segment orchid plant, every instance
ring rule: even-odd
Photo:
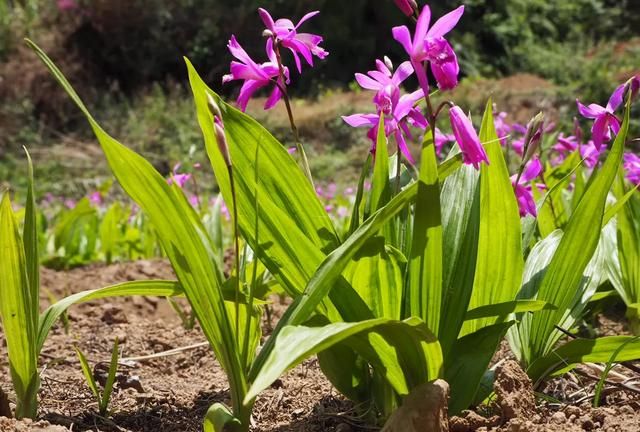
[[[606,107],[577,104],[580,114],[594,120],[591,142],[584,143],[578,127],[572,136],[552,134],[553,127],[538,114],[525,126],[509,125],[489,100],[478,131],[468,113],[450,99],[436,105],[429,80],[429,71],[442,95],[458,85],[460,65],[447,35],[465,14],[463,5],[431,23],[431,9],[412,0],[394,2],[416,25],[394,27],[389,34],[403,47],[406,57],[396,68],[388,57],[375,61],[375,70],[354,75],[361,87],[372,92],[373,112],[346,116],[342,120],[354,127],[366,127],[371,146],[353,201],[348,230],[332,221],[313,181],[297,129],[288,90],[292,70],[282,55],[290,52],[297,73],[328,56],[319,35],[298,32],[301,26],[319,12],[306,13],[297,24],[260,9],[267,62],[254,61],[232,35],[227,46],[234,59],[223,82],[242,81],[235,109],[207,86],[188,59],[186,63],[197,115],[208,157],[231,221],[235,263],[230,275],[222,273],[222,228],[198,212],[183,189],[191,177],[176,167],[168,182],[142,157],[115,140],[101,128],[60,70],[34,43],[28,42],[89,121],[117,181],[149,221],[179,280],[135,282],[75,295],[54,304],[39,319],[34,204],[28,200],[22,236],[6,193],[0,211],[3,245],[0,263],[0,304],[21,416],[34,416],[38,383],[37,354],[55,320],[73,303],[117,294],[185,295],[229,382],[231,405],[214,404],[205,416],[205,432],[248,431],[255,399],[284,372],[315,354],[324,373],[339,391],[362,406],[375,422],[382,423],[415,387],[441,377],[451,385],[450,411],[455,414],[487,396],[481,386],[491,359],[505,334],[517,358],[536,382],[583,361],[598,361],[616,352],[619,361],[640,358],[640,343],[625,336],[558,342],[574,326],[597,289],[608,277],[637,318],[638,288],[637,274],[638,248],[635,189],[623,183],[613,188],[624,161],[628,179],[638,183],[638,159],[624,154],[632,97],[638,90],[637,79],[617,87]],[[259,89],[270,91],[265,110],[284,100],[297,148],[292,154],[244,110]],[[265,277],[274,281],[293,301],[270,336],[260,345]],[[437,124],[447,110],[451,134],[442,133]],[[512,173],[503,146],[518,156]],[[419,157],[411,152],[416,133],[422,137]],[[402,88],[415,73],[419,88],[407,91]],[[611,264],[611,250],[617,250],[618,266]],[[622,119],[615,112],[624,107]]]

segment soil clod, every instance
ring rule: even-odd
[[[449,432],[448,412],[449,384],[442,380],[436,380],[436,381],[424,384],[415,388],[406,398],[402,406],[394,412],[385,425],[382,432],[421,432],[425,431],[436,432]]]
[[[536,406],[535,401],[535,397],[532,386],[532,382],[516,361],[512,360],[508,360],[497,367],[494,385],[494,390],[496,394],[498,404],[502,411],[503,417],[506,421],[515,418],[530,418],[535,412]]]

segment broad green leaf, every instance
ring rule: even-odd
[[[28,181],[24,223],[23,238],[27,276],[29,283],[30,294],[29,299],[31,303],[28,306],[34,329],[37,324],[39,309],[40,279],[39,244],[37,216],[37,210],[35,200],[33,164],[29,152],[24,148],[28,163]]]
[[[632,336],[609,336],[593,339],[574,339],[564,344],[533,362],[527,369],[527,373],[534,382],[534,387],[547,376],[559,375],[570,370],[578,364],[587,362],[600,363],[606,363],[622,344],[627,344],[623,350],[619,352],[616,358],[618,362],[634,361],[640,359],[640,340]]]
[[[445,358],[447,359],[449,350],[457,338],[464,320],[472,290],[476,265],[478,238],[479,214],[479,188],[478,173],[473,166],[464,165],[444,181],[441,196],[443,224],[443,256],[448,258],[444,260],[444,295],[439,338]]]
[[[629,103],[626,104],[624,122],[607,158],[600,170],[594,174],[594,179],[589,183],[581,200],[568,222],[564,234],[540,284],[537,299],[546,301],[558,307],[557,311],[542,311],[532,316],[530,343],[532,359],[543,356],[553,347],[547,344],[551,333],[555,331],[554,327],[563,317],[567,309],[571,309],[571,304],[575,297],[585,270],[595,251],[599,241],[607,196],[620,167],[629,125]]]
[[[226,310],[222,293],[222,273],[216,264],[216,255],[212,244],[201,222],[192,220],[192,208],[173,191],[166,181],[153,167],[149,162],[108,135],[96,122],[66,79],[52,61],[33,42],[27,41],[30,45],[82,111],[90,124],[104,152],[112,172],[124,190],[141,208],[148,215],[158,234],[162,245],[185,292],[198,318],[203,331],[212,347],[219,362],[228,375],[234,406],[241,406],[246,383],[233,329]]]
[[[407,381],[407,374],[417,375],[419,381],[425,382],[439,374],[441,366],[441,354],[438,342],[420,320],[412,319],[405,321],[399,321],[381,318],[355,323],[334,323],[319,327],[285,326],[278,335],[273,349],[260,370],[246,396],[245,403],[249,402],[270,385],[281,375],[307,358],[345,340],[376,368],[379,361],[386,368],[384,372],[391,385],[406,394],[413,383]],[[371,339],[371,334],[377,334],[390,344],[379,350],[375,338]],[[403,365],[407,360],[413,368],[421,364],[422,371],[410,368],[403,370]],[[418,337],[407,337],[411,332],[417,332]],[[376,354],[373,359],[369,358],[372,352]],[[394,347],[389,353],[387,347]],[[390,335],[385,334],[387,330],[391,331]],[[416,356],[421,361],[416,361]]]
[[[370,239],[353,258],[343,273],[344,277],[355,290],[373,313],[375,317],[380,318],[400,319],[402,302],[403,286],[403,273],[402,268],[406,261],[399,251],[386,245],[384,237],[377,236]]]
[[[255,120],[225,103],[204,83],[188,60],[187,66],[199,123],[202,130],[208,155],[225,201],[230,206],[232,201],[228,174],[225,162],[217,144],[213,127],[213,117],[208,107],[208,95],[214,99],[222,113],[226,138],[232,160],[236,183],[239,224],[244,237],[258,253],[273,275],[279,279],[288,293],[294,296],[300,293],[317,267],[322,261],[326,254],[339,245],[339,239],[328,215],[309,182],[294,159],[280,143]],[[253,237],[256,207],[256,192],[258,196],[260,235],[260,246]],[[254,180],[256,147],[260,146],[260,180],[258,185]]]
[[[457,340],[454,345],[445,365],[445,378],[451,387],[451,396],[449,406],[450,414],[455,415],[470,405],[477,391],[483,376],[497,348],[510,326],[514,324],[514,320],[484,327]]]
[[[35,304],[32,302],[23,243],[12,208],[8,192],[5,192],[0,205],[0,313],[9,359],[9,366],[12,380],[17,399],[16,417],[20,418],[24,417],[35,418],[37,389],[39,385],[39,377],[37,369],[37,358],[35,342],[35,330],[32,316],[38,312],[29,309]]]
[[[615,362],[619,354],[626,346],[634,341],[639,339],[640,337],[636,336],[635,338],[628,340],[619,346],[613,353],[610,358],[607,362],[600,378],[595,388],[594,393],[594,400],[593,407],[596,408],[599,406],[602,391],[608,375],[611,370],[615,365],[614,361]]]
[[[279,332],[285,325],[301,325],[311,316],[317,306],[339,280],[343,279],[342,272],[364,244],[372,237],[376,235],[385,224],[398,214],[407,206],[411,204],[417,195],[417,185],[413,184],[398,194],[385,206],[376,212],[366,221],[333,252],[324,260],[309,282],[302,295],[296,298],[283,316],[258,356],[251,370],[250,378],[255,378],[259,373],[267,356],[274,347],[274,343]]]
[[[480,140],[484,143],[490,165],[482,164],[480,175],[480,212],[478,250],[473,290],[469,304],[469,310],[482,306],[514,300],[520,287],[523,265],[521,238],[521,224],[518,206],[500,144],[495,130],[491,99],[487,104],[480,132]],[[464,322],[462,334],[471,333],[485,326],[497,322],[495,318]]]
[[[617,254],[620,272],[621,289],[624,293],[623,299],[625,299],[627,304],[635,303],[640,301],[640,234],[638,224],[639,217],[634,210],[633,204],[633,200],[625,203],[622,210],[618,212],[617,219]],[[616,185],[616,195],[620,197],[618,202],[624,201],[624,184],[621,178]],[[636,196],[632,198],[637,200]],[[635,188],[630,191],[635,191]]]
[[[503,317],[513,313],[534,312],[542,310],[552,310],[556,309],[555,306],[539,300],[514,300],[506,302],[483,306],[470,310],[466,313],[465,320],[470,320],[493,317]]]
[[[439,334],[440,320],[443,298],[443,234],[440,195],[440,187],[435,146],[432,132],[427,131],[422,146],[421,166],[417,184],[418,188],[415,207],[411,245],[411,251],[408,262],[407,290],[409,311],[412,316],[420,317],[435,334]]]

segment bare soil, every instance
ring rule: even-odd
[[[72,307],[69,312],[68,334],[60,323],[53,329],[41,355],[42,386],[39,394],[40,408],[38,422],[20,421],[0,417],[0,431],[129,431],[133,432],[200,431],[205,411],[215,402],[228,402],[228,389],[225,376],[207,346],[200,346],[205,340],[198,328],[186,330],[165,299],[135,297],[88,303]],[[537,431],[640,431],[640,396],[623,385],[639,381],[640,374],[627,368],[616,368],[604,390],[601,408],[591,409],[594,380],[588,377],[598,373],[588,367],[548,382],[545,387],[534,392],[528,379],[511,357],[504,343],[494,359],[498,363],[496,374],[495,399],[488,405],[449,419],[449,430],[458,432],[483,431],[526,432]],[[352,404],[336,392],[320,371],[316,360],[310,360],[290,371],[257,399],[251,431],[260,432],[364,431],[376,429],[361,423]],[[173,278],[173,273],[167,261],[155,260],[104,266],[93,266],[62,272],[42,269],[42,306],[49,304],[48,292],[58,299],[75,292],[129,280]],[[85,382],[73,346],[77,346],[83,351],[92,366],[107,362],[116,336],[121,343],[123,357],[138,359],[120,364],[118,385],[112,399],[110,418],[97,415],[97,404]],[[11,409],[12,392],[5,343],[0,343],[0,410],[3,392],[9,396]],[[175,355],[139,359],[153,354],[185,347]],[[273,320],[277,320],[285,307],[276,300],[273,305]],[[620,331],[609,319],[603,317],[602,321]],[[265,323],[265,332],[275,323]]]

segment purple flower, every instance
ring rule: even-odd
[[[414,10],[417,9],[417,3],[413,0],[394,0],[394,1],[396,5],[404,14],[408,16],[412,16],[414,14]]]
[[[533,216],[537,216],[537,211],[534,199],[533,200],[532,187],[530,182],[540,175],[542,171],[542,165],[539,159],[535,158],[528,162],[519,179],[518,180],[517,175],[512,176],[511,179],[514,190],[518,203],[520,215],[522,218],[528,214]],[[544,185],[538,185],[538,187],[544,187]]]
[[[199,205],[200,201],[198,196],[196,195],[190,195],[188,199],[188,200],[192,207],[196,208],[200,206]]]
[[[620,122],[614,113],[622,103],[623,96],[625,88],[625,83],[616,88],[609,100],[606,107],[603,107],[594,103],[587,106],[583,105],[579,100],[576,100],[579,112],[584,117],[595,120],[591,129],[593,142],[597,149],[600,149],[602,143],[611,140],[611,132],[617,134],[620,129]]]
[[[77,203],[75,200],[71,199],[65,199],[64,202],[64,206],[68,208],[68,209],[72,209],[76,207]]]
[[[183,188],[190,179],[192,174],[184,173],[179,173],[179,170],[182,164],[178,163],[174,167],[171,177],[167,181],[169,185],[172,185],[174,181],[178,187]]]
[[[627,180],[636,185],[640,185],[640,158],[636,154],[630,153],[624,153],[624,159],[623,166],[626,173]]]
[[[272,39],[268,39],[266,49],[270,61],[262,64],[256,63],[239,44],[233,34],[227,46],[234,57],[240,61],[231,61],[231,73],[223,76],[223,84],[233,80],[245,80],[237,100],[238,105],[242,111],[245,111],[249,100],[253,95],[259,89],[273,84],[273,89],[263,108],[270,109],[283,97],[279,86],[285,86],[281,78],[277,61],[273,47],[273,43]],[[288,84],[289,78],[289,73],[288,68],[284,67],[284,74]]]
[[[440,129],[436,128],[435,139],[435,144],[436,152],[437,156],[440,156],[443,148],[446,143],[455,141],[456,139],[453,134],[445,134],[440,131]]]
[[[391,113],[393,106],[398,104],[400,97],[400,84],[414,72],[409,61],[403,62],[393,74],[391,68],[381,60],[376,60],[376,64],[377,70],[369,71],[366,75],[359,73],[355,73],[356,80],[362,88],[376,91],[373,101],[376,105],[379,112],[383,112],[386,116]]]
[[[489,161],[486,153],[482,145],[469,117],[465,115],[461,108],[457,106],[453,106],[449,110],[451,124],[453,133],[462,153],[464,163],[472,165],[478,170],[480,163],[484,161],[488,165]]]
[[[458,22],[464,11],[463,5],[442,17],[429,29],[431,15],[430,8],[425,4],[418,18],[414,35],[412,40],[409,29],[405,26],[393,27],[393,38],[403,46],[417,75],[418,81],[426,97],[429,92],[428,80],[423,62],[429,61],[432,72],[441,90],[446,90],[454,88],[458,82],[459,65],[454,50],[444,37]]]
[[[90,203],[96,206],[102,205],[103,201],[102,195],[99,191],[95,191],[89,195],[89,199]]]
[[[297,33],[298,28],[306,21],[320,13],[319,11],[311,12],[303,16],[295,27],[291,20],[285,18],[279,19],[274,21],[269,12],[260,7],[259,14],[264,24],[276,40],[276,42],[287,48],[292,52],[299,73],[302,69],[300,55],[305,59],[309,66],[313,66],[313,56],[323,59],[327,57],[329,53],[318,45],[324,40],[321,36],[307,33]]]
[[[588,143],[580,146],[580,153],[581,157],[585,159],[584,164],[589,168],[594,168],[597,164],[599,160],[600,155],[606,150],[606,146],[596,147],[594,141],[589,141]]]
[[[506,122],[507,112],[496,112],[494,116],[494,123],[498,138],[504,147],[507,143],[507,138],[511,131],[511,126]]]
[[[425,129],[428,125],[427,121],[418,109],[413,106],[424,96],[420,89],[415,92],[401,96],[396,104],[392,107],[390,115],[384,115],[385,130],[385,134],[388,138],[393,135],[400,150],[405,156],[410,163],[415,163],[406,144],[405,136],[412,137],[409,128],[409,124],[419,128]],[[378,125],[381,113],[374,114],[356,114],[349,116],[342,116],[343,120],[352,127],[370,127],[369,131],[367,135],[372,142],[371,152],[375,155],[375,149],[377,138],[377,133]]]

